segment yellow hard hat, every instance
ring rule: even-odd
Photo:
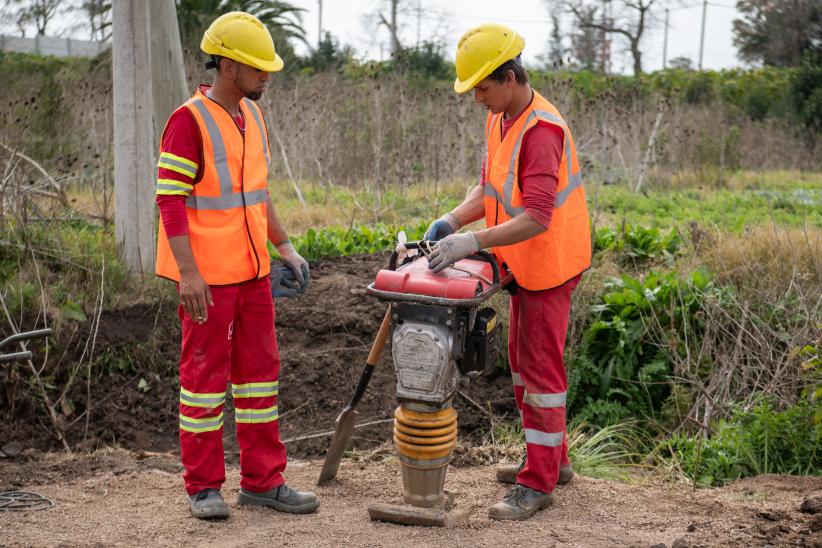
[[[458,44],[455,65],[457,76],[453,87],[457,93],[464,93],[469,91],[479,82],[489,75],[502,64],[518,56],[524,48],[525,43],[523,38],[513,30],[503,25],[492,23],[488,23],[468,30],[461,38]]]
[[[217,18],[205,32],[200,45],[202,51],[210,55],[225,57],[267,72],[275,72],[281,70],[284,65],[283,61],[276,53],[272,37],[265,25],[256,17],[248,13],[236,11],[227,13]]]

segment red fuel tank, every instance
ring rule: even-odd
[[[471,299],[487,289],[491,284],[472,274],[477,274],[490,282],[493,278],[493,271],[491,266],[488,262],[470,259],[459,260],[455,265],[461,269],[471,272],[471,274],[452,268],[448,268],[438,273],[433,273],[428,267],[428,260],[424,257],[419,257],[414,261],[393,271],[386,269],[381,270],[377,275],[374,285],[374,289],[390,292],[454,299]]]

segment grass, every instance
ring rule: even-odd
[[[806,226],[822,230],[822,182],[815,188],[791,188],[777,187],[741,190],[725,189],[685,188],[672,190],[658,189],[638,194],[625,187],[589,187],[589,201],[594,205],[591,212],[597,226],[612,226],[626,223],[658,228],[686,227],[695,221],[700,225],[737,233],[754,226],[775,224],[786,227],[798,228]]]
[[[794,171],[773,171],[765,172],[740,171],[728,174],[723,180],[693,172],[676,173],[656,182],[640,194],[620,185],[603,185],[589,179],[586,188],[590,211],[598,226],[618,226],[623,223],[668,229],[686,226],[693,222],[738,234],[749,227],[774,224],[786,227],[822,229],[822,174]],[[394,190],[385,191],[378,202],[375,190],[369,187],[354,191],[342,188],[303,183],[303,191],[308,207],[303,210],[289,182],[279,181],[271,184],[270,189],[279,214],[289,232],[302,233],[309,228],[319,229],[328,226],[348,226],[381,222],[388,224],[413,225],[436,218],[459,203],[465,194],[475,183],[471,181],[452,181],[435,185],[429,182],[413,184],[401,192]]]
[[[627,481],[631,480],[631,471],[638,468],[650,445],[650,441],[636,423],[626,422],[595,429],[583,423],[574,424],[568,432],[568,451],[575,473],[590,477]],[[523,453],[525,446],[522,428],[519,420],[498,425],[489,433],[495,452],[499,454],[512,454],[518,456]]]

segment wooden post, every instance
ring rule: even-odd
[[[153,272],[156,248],[154,230],[155,207],[154,160],[153,139],[149,28],[149,3],[141,0],[119,0],[112,3],[113,41],[114,153],[115,207],[115,238],[119,256],[130,273],[146,274]]]
[[[151,0],[150,5],[151,65],[151,74],[154,122],[154,146],[151,151],[157,152],[164,125],[171,113],[184,102],[189,96],[179,32],[175,0]]]

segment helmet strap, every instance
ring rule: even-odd
[[[206,62],[205,67],[206,70],[216,69],[218,67],[219,61],[219,56],[213,55],[212,55],[210,60]]]

